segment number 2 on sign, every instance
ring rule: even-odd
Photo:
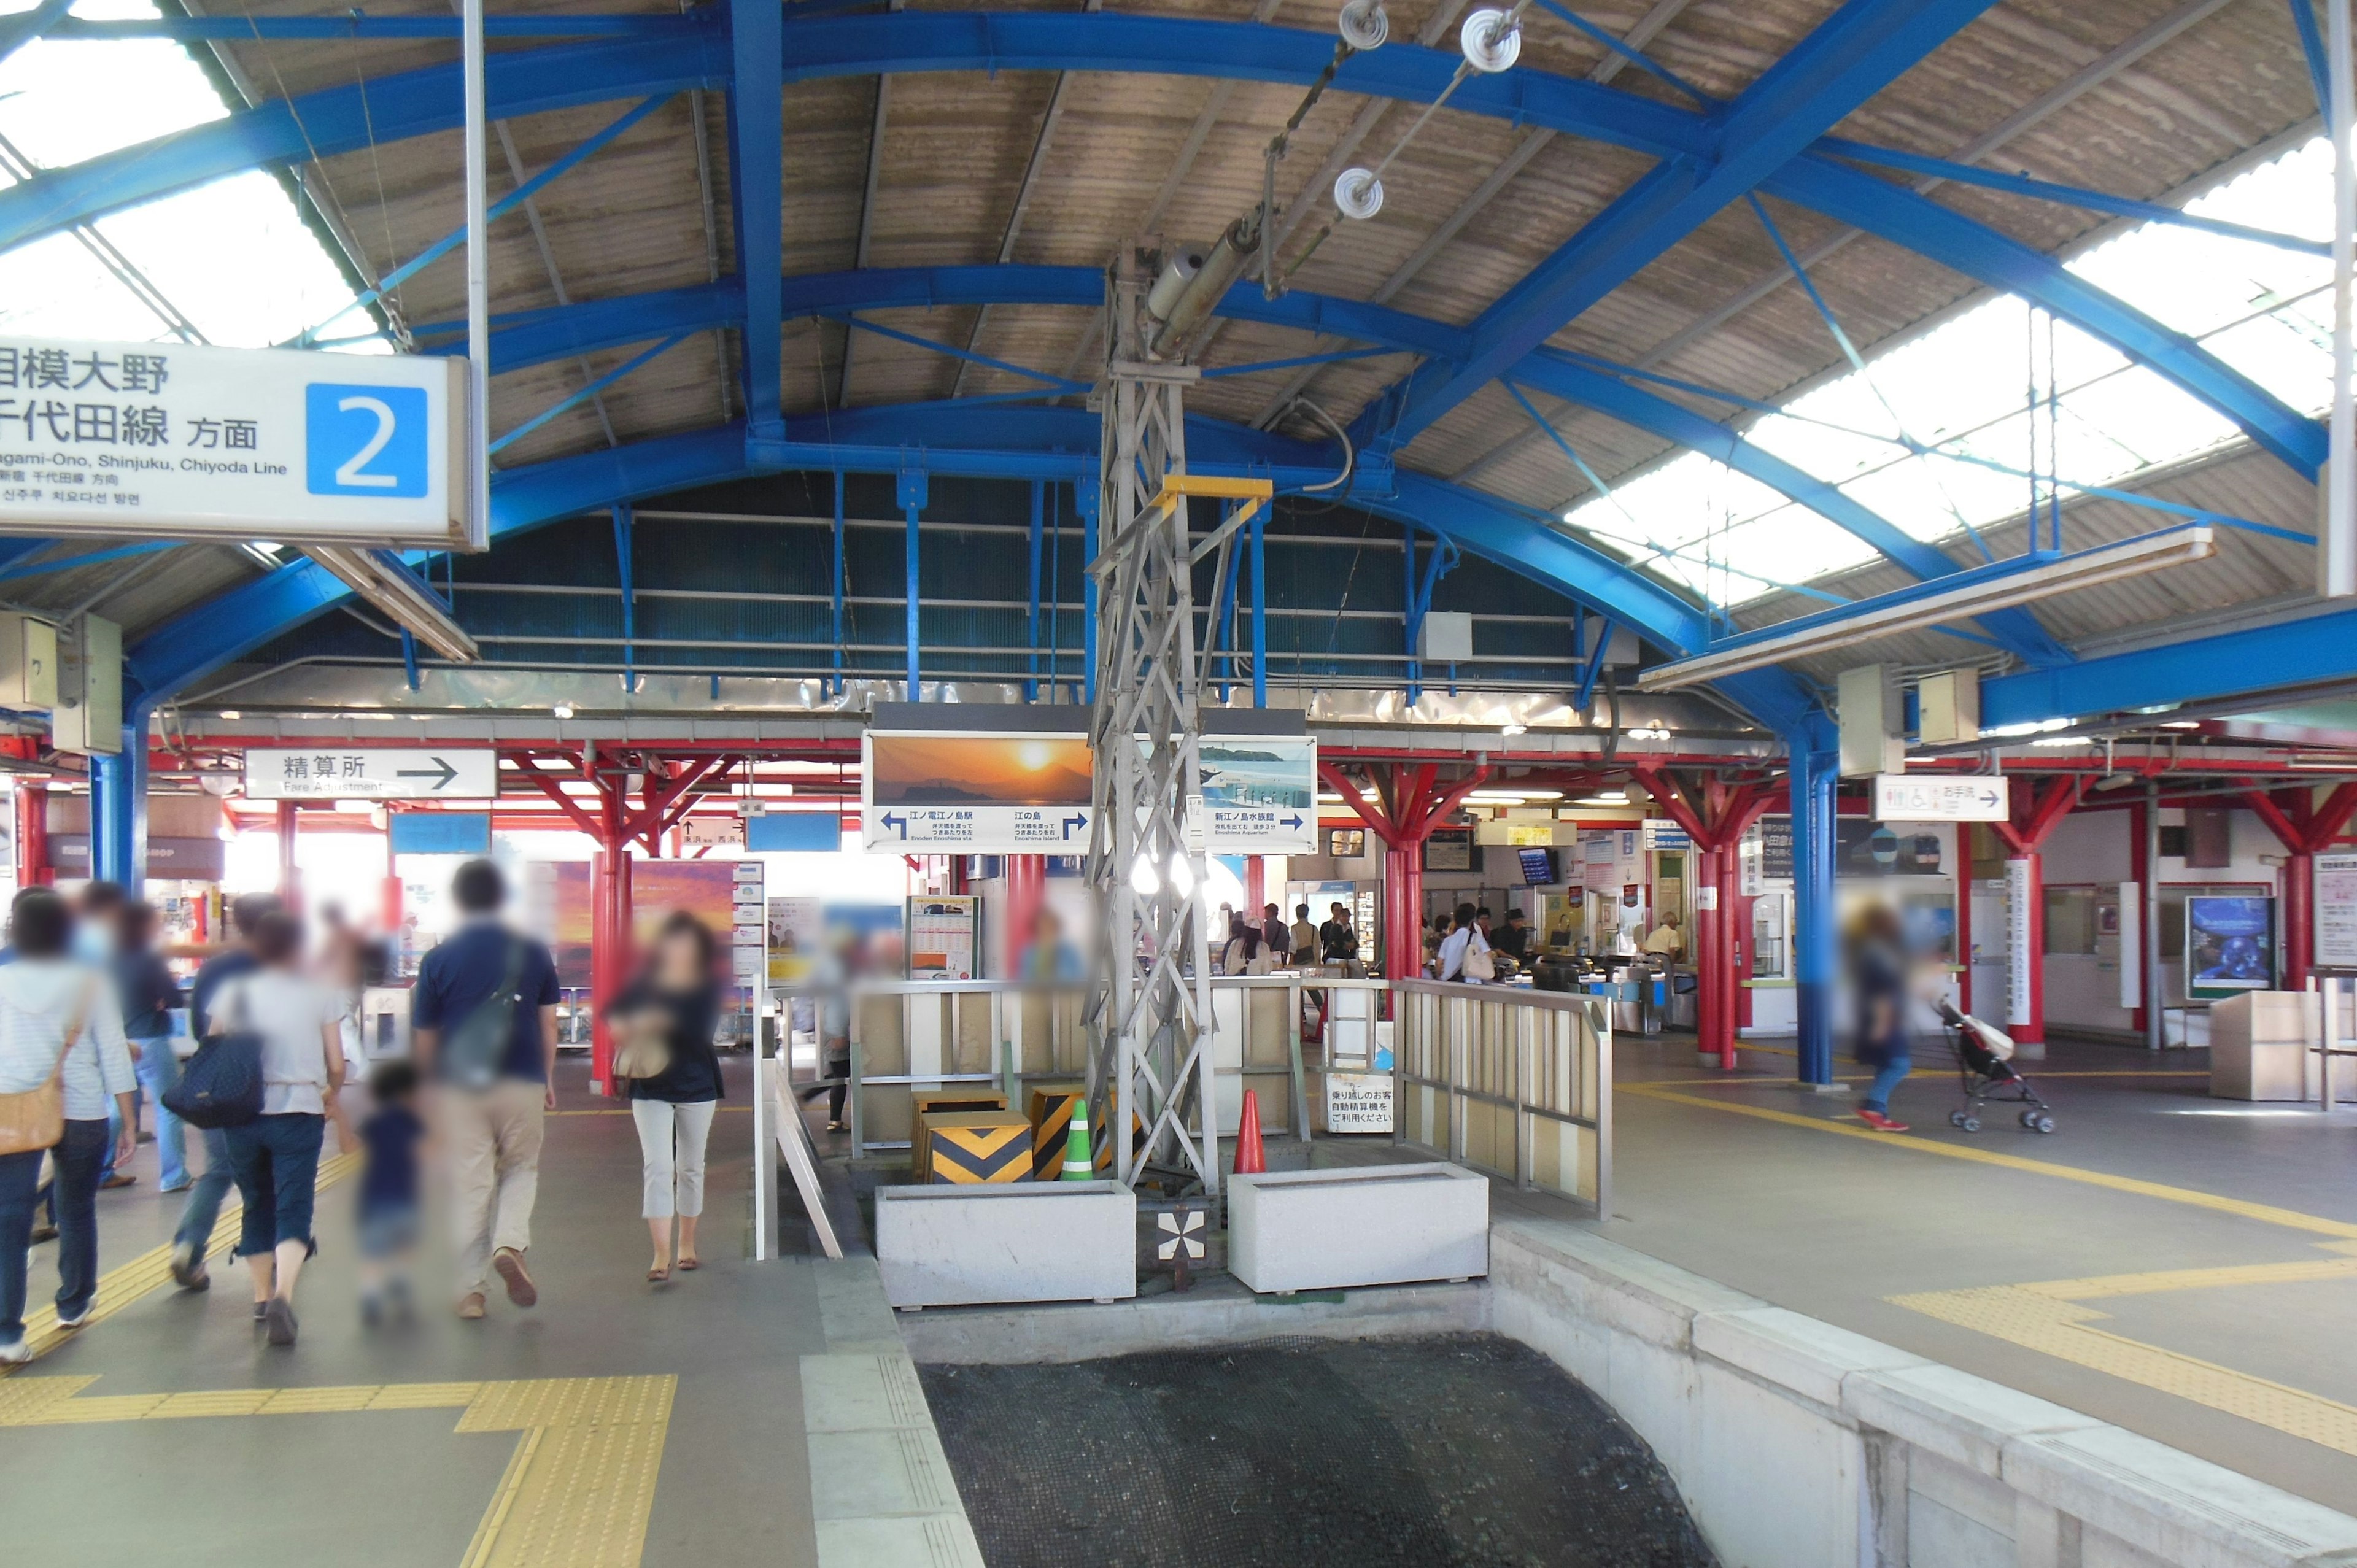
[[[397,426],[393,412],[382,399],[366,396],[348,396],[338,403],[339,413],[367,412],[377,421],[373,434],[359,451],[336,469],[335,479],[339,485],[367,488],[393,489],[400,484],[397,476],[364,472],[367,464],[388,445]]]

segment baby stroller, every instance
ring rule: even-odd
[[[1980,1131],[1979,1112],[1990,1101],[2021,1104],[2018,1119],[2023,1128],[2042,1134],[2054,1133],[2056,1124],[2050,1109],[2027,1078],[2010,1066],[2016,1045],[2002,1030],[1957,1010],[1944,999],[1935,1004],[1955,1051],[1965,1107],[1951,1112],[1952,1124],[1970,1133]]]

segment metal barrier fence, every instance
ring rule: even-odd
[[[1600,1214],[1609,1210],[1612,1161],[1611,1028],[1609,1003],[1602,998],[1410,979],[1394,983],[1394,1141],[1593,1206]]]

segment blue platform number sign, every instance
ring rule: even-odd
[[[311,494],[394,499],[425,497],[429,487],[427,394],[422,388],[310,382],[306,394],[307,490]]]

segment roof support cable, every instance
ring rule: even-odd
[[[1319,405],[1306,397],[1297,397],[1294,406],[1307,413],[1317,422],[1331,432],[1341,444],[1343,451],[1343,465],[1340,475],[1332,480],[1300,487],[1300,493],[1310,494],[1329,492],[1345,488],[1351,478],[1355,465],[1355,452],[1346,429]]]
[[[1920,446],[1904,418],[1898,412],[1809,275],[1806,269],[1754,192],[1746,192],[1746,199],[1849,363],[1910,447]],[[1996,560],[1986,542],[1964,513],[1938,471],[1927,463],[1924,467],[1954,521],[1978,548],[1986,563]],[[2031,538],[2034,546],[2036,511],[2033,506]]]

